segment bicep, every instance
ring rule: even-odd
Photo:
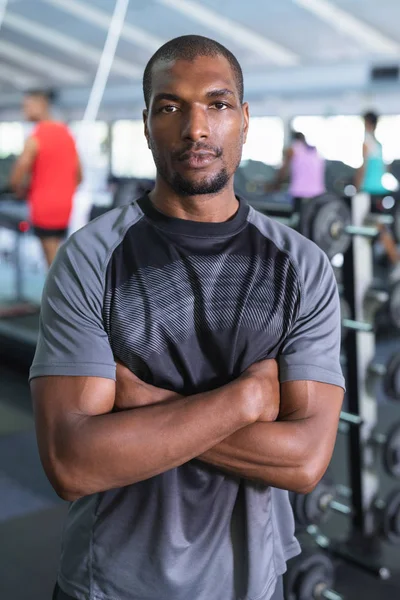
[[[115,380],[95,377],[45,376],[36,378],[31,381],[31,388],[35,417],[46,421],[50,418],[56,420],[67,418],[94,416],[111,412],[114,406],[115,390]]]
[[[17,160],[16,167],[17,168],[25,172],[29,172],[32,168],[35,159],[38,151],[38,142],[34,137],[30,137],[26,142],[22,153]]]
[[[55,376],[51,377],[39,377],[31,380],[31,390],[37,439],[40,457],[47,476],[57,490],[57,471],[60,463],[59,459],[70,445],[71,435],[84,421],[95,416],[111,412],[113,408],[115,396],[115,382],[109,379],[93,377],[76,377]]]
[[[278,421],[291,422],[295,427],[295,447],[301,449],[302,454],[315,482],[320,480],[329,464],[334,450],[344,393],[341,387],[324,383],[304,380],[288,382],[281,385],[281,405]]]
[[[331,424],[336,432],[343,400],[344,392],[341,387],[316,381],[301,380],[299,381],[291,381],[281,384],[281,394],[279,420],[302,420],[311,419]]]
[[[93,377],[78,377],[54,376],[34,378],[31,382],[31,390],[37,435],[40,448],[45,454],[51,453],[51,449],[56,447],[58,441],[64,438],[64,434],[71,428],[75,427],[81,421],[87,418],[111,412],[114,406],[115,394],[115,382],[109,379]]]

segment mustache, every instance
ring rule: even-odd
[[[206,152],[214,155],[218,158],[222,156],[223,153],[221,148],[215,147],[207,144],[201,143],[196,144],[192,144],[176,151],[172,153],[173,160],[184,161],[189,157],[191,153],[196,152]]]

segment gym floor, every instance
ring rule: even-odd
[[[68,505],[57,497],[47,480],[40,463],[35,437],[33,417],[26,371],[18,370],[14,365],[1,364],[0,369],[1,390],[0,398],[0,600],[50,600],[56,576],[62,528]],[[359,569],[337,560],[337,578],[336,589],[348,600],[362,598],[366,600],[397,600],[400,596],[400,548],[382,544],[381,563],[391,568],[393,577],[387,582],[383,582]],[[336,482],[346,485],[348,481],[348,474],[345,436],[339,435],[329,472]],[[400,418],[400,406],[385,401],[382,393],[379,397],[379,414],[380,430],[384,431]],[[336,516],[321,528],[325,534],[343,538],[347,531],[346,517]],[[387,337],[377,342],[377,359],[385,361],[398,346],[398,338],[389,340]],[[382,469],[381,478],[383,495],[394,488],[396,484]]]

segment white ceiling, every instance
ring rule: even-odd
[[[127,105],[141,104],[141,77],[145,64],[155,50],[167,40],[183,34],[196,33],[216,39],[231,49],[241,62],[245,75],[246,93],[250,99],[260,100],[276,94],[328,93],[338,89],[347,91],[368,89],[370,66],[400,64],[400,0],[263,0],[185,0],[130,0],[125,21],[103,103]],[[86,103],[106,37],[115,0],[8,0],[0,32],[0,106],[17,105],[21,91],[32,86],[52,86],[62,90],[61,99],[64,105],[83,107]]]

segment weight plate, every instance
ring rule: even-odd
[[[400,479],[400,424],[395,424],[389,431],[387,435],[383,450],[383,460],[385,469],[390,476]]]
[[[393,400],[398,401],[400,400],[400,353],[395,353],[390,359],[386,367],[386,373],[384,377],[383,382],[384,390],[386,395]]]
[[[323,585],[327,588],[332,588],[334,580],[334,569],[332,561],[328,556],[320,552],[310,549],[304,549],[301,555],[289,561],[287,574],[285,576],[284,580],[285,600],[309,600],[314,597],[314,591],[317,585]]]
[[[327,196],[323,203],[316,204],[310,228],[310,238],[331,258],[337,254],[344,254],[350,246],[351,240],[351,235],[345,232],[345,227],[351,224],[351,215],[350,210],[345,201],[333,196]]]
[[[349,303],[347,302],[343,296],[340,296],[340,303],[341,319],[342,323],[341,330],[341,338],[342,342],[344,342],[347,336],[348,329],[347,328],[343,326],[343,321],[351,319],[351,312]]]
[[[382,532],[386,540],[393,544],[400,544],[400,490],[394,490],[389,495],[385,503],[385,506],[382,510]]]
[[[389,292],[389,302],[388,307],[391,323],[398,329],[400,329],[400,281],[398,281],[392,285]]]
[[[292,504],[294,515],[297,525],[301,526],[318,525],[328,518],[330,511],[330,505],[335,497],[335,486],[329,484],[321,481],[314,490],[308,494],[293,494]]]

